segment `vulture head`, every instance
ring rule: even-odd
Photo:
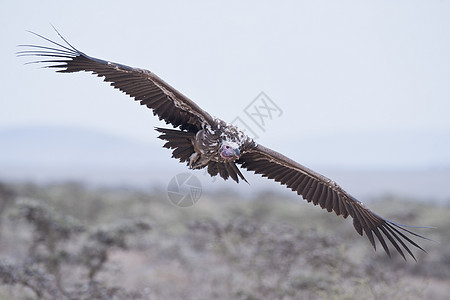
[[[226,160],[234,160],[239,158],[240,157],[240,153],[239,146],[236,142],[223,141],[220,148],[220,156]]]

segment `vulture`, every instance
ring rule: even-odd
[[[423,251],[426,251],[411,239],[410,235],[429,240],[407,228],[416,226],[403,225],[386,219],[376,214],[348,193],[332,180],[306,167],[287,157],[256,142],[235,126],[211,115],[202,109],[197,104],[150,71],[92,57],[76,49],[55,29],[62,42],[58,43],[34,32],[29,32],[50,43],[46,46],[38,45],[18,45],[27,49],[17,52],[17,56],[32,56],[40,58],[29,63],[44,63],[45,68],[53,68],[62,73],[90,72],[102,78],[112,86],[133,98],[153,111],[153,114],[172,126],[172,128],[154,128],[160,133],[159,138],[165,141],[164,147],[172,150],[172,157],[187,165],[191,169],[206,169],[210,176],[218,175],[224,179],[230,178],[239,183],[239,179],[248,182],[241,172],[240,167],[249,170],[280,183],[295,192],[305,200],[344,218],[351,216],[355,230],[361,235],[365,234],[376,251],[376,238],[388,256],[391,256],[389,242],[406,261],[405,251],[415,260],[411,245]]]

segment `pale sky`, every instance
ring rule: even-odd
[[[419,159],[422,167],[450,164],[450,129],[450,1],[75,1],[1,1],[0,6],[0,47],[2,94],[0,100],[0,130],[21,126],[54,125],[86,128],[149,142],[158,148],[162,145],[152,127],[164,125],[148,110],[95,77],[87,74],[60,74],[31,65],[23,65],[28,59],[15,57],[18,44],[44,43],[25,31],[30,30],[59,41],[50,24],[54,25],[69,42],[80,50],[92,56],[151,70],[213,115],[231,122],[236,116],[245,117],[244,109],[263,90],[284,113],[268,122],[264,132],[258,131],[258,142],[281,152],[303,163],[309,159],[314,163],[344,164],[354,159],[370,164],[403,162],[407,167]],[[369,133],[359,147],[354,137]],[[311,159],[303,152],[305,148],[319,156]]]

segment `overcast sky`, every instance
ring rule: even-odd
[[[450,149],[450,24],[450,1],[84,1],[50,1],[0,1],[1,67],[0,130],[21,126],[54,125],[86,128],[149,142],[158,147],[162,145],[152,127],[163,125],[150,112],[99,79],[87,74],[59,74],[30,65],[23,65],[28,59],[15,57],[16,45],[43,42],[25,30],[31,30],[53,39],[59,40],[50,24],[54,25],[71,44],[89,55],[153,71],[213,115],[228,121],[240,117],[251,126],[258,136],[259,142],[303,162],[301,152],[306,147],[330,164],[349,161],[356,157],[370,163],[401,161],[406,156],[406,166],[426,155],[421,166],[440,164],[432,159],[437,146],[444,163],[450,164]],[[262,90],[283,113],[267,122],[263,130],[250,122],[244,110]],[[360,149],[379,149],[381,143],[393,157],[380,156],[373,160],[374,153]],[[355,150],[353,138],[367,132],[363,147]],[[424,142],[432,145],[420,145],[429,134],[437,134]],[[335,153],[336,158],[322,158],[328,153]],[[409,149],[415,154],[407,156]],[[378,139],[386,134],[386,140]]]

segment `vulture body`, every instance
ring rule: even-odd
[[[344,217],[352,216],[354,228],[361,235],[365,234],[376,250],[375,237],[379,241],[386,253],[390,256],[388,240],[405,260],[405,251],[415,259],[409,247],[411,245],[425,251],[406,234],[408,234],[427,239],[405,228],[410,226],[402,225],[385,219],[373,212],[331,180],[280,154],[257,143],[233,125],[213,117],[188,98],[150,71],[131,67],[89,56],[73,47],[58,33],[66,45],[55,42],[31,31],[35,35],[49,42],[51,46],[29,45],[20,45],[29,49],[18,52],[18,56],[36,56],[44,58],[34,63],[45,63],[47,68],[56,68],[57,72],[68,73],[83,71],[91,72],[104,80],[149,108],[162,120],[172,125],[174,129],[156,128],[160,134],[159,138],[167,142],[163,146],[172,150],[172,156],[192,169],[206,168],[211,177],[218,175],[224,179],[231,178],[238,183],[240,179],[246,181],[238,166],[278,182],[300,195],[305,200]]]

